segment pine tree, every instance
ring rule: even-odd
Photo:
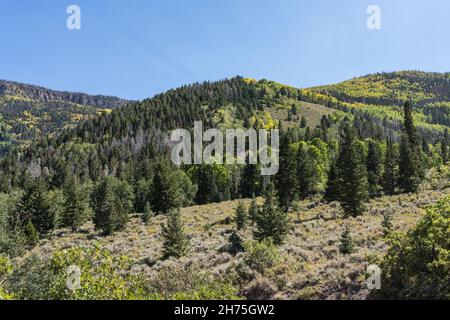
[[[279,208],[276,202],[276,196],[273,184],[269,183],[265,191],[265,202],[257,217],[256,229],[254,232],[254,238],[259,241],[270,238],[273,240],[273,243],[278,245],[283,243],[289,228],[288,215]]]
[[[115,202],[115,197],[112,184],[109,178],[104,178],[96,187],[93,192],[94,215],[93,220],[96,230],[102,230],[105,235],[111,235],[115,229],[113,217],[116,213]]]
[[[243,242],[242,239],[235,230],[233,230],[228,239],[228,249],[227,251],[233,255],[235,255],[240,252],[243,252],[244,250]]]
[[[26,188],[25,192],[20,201],[17,208],[19,223],[23,228],[28,222],[30,220],[39,235],[44,235],[54,227],[54,218],[45,195],[46,191],[46,185],[42,180],[38,180],[30,183]]]
[[[300,124],[300,128],[306,128],[307,126],[307,122],[305,118],[305,117],[302,116]]]
[[[121,181],[114,177],[106,177],[93,189],[92,199],[94,211],[93,221],[95,225],[96,230],[102,230],[105,235],[109,235],[116,231],[124,230],[129,219],[129,215],[133,208],[133,201],[134,197],[132,189],[126,182]]]
[[[353,252],[354,250],[354,245],[353,240],[351,236],[350,230],[348,226],[345,226],[343,233],[341,235],[339,249],[342,254],[349,254]]]
[[[370,139],[368,144],[367,167],[368,180],[369,190],[369,197],[376,197],[380,195],[381,189],[381,153],[377,146],[376,142]]]
[[[396,183],[396,179],[397,175],[396,171],[397,157],[396,157],[393,145],[390,139],[387,139],[386,146],[386,152],[384,165],[383,182],[383,187],[384,193],[388,195],[392,195],[395,193]]]
[[[63,191],[64,197],[64,209],[62,217],[62,222],[65,227],[69,227],[74,231],[78,229],[84,222],[87,217],[88,206],[86,197],[83,191],[77,184],[73,175],[70,175],[66,180]]]
[[[276,181],[278,194],[279,203],[282,208],[286,211],[288,211],[295,194],[296,186],[296,160],[293,152],[291,148],[291,137],[289,132],[287,133],[282,133],[281,138],[280,144],[279,161],[279,170],[276,177]]]
[[[408,100],[404,105],[404,125],[403,132],[401,137],[400,150],[399,173],[399,186],[406,192],[416,192],[419,188],[422,172],[421,173],[422,166],[420,154],[418,146],[418,140],[412,117],[412,109]]]
[[[28,220],[27,224],[25,226],[24,232],[26,241],[28,245],[33,246],[35,246],[39,241],[39,235],[31,220]]]
[[[179,209],[176,209],[169,212],[167,216],[167,223],[162,225],[162,234],[164,239],[163,248],[163,258],[165,259],[171,257],[179,258],[187,254],[189,247],[189,240],[184,230],[184,225],[181,218],[181,213]]]
[[[345,216],[358,216],[364,209],[364,204],[368,197],[368,192],[367,173],[362,148],[359,147],[355,135],[354,129],[347,123],[344,126],[341,138],[340,152],[337,163],[337,169],[339,177],[339,199],[344,210]]]
[[[255,224],[257,220],[259,212],[259,208],[256,201],[256,199],[253,195],[253,197],[248,210],[248,216],[251,222]]]
[[[392,221],[393,219],[393,214],[392,210],[385,210],[383,213],[383,220],[382,222],[383,234],[385,237],[389,235],[392,229],[393,225]]]
[[[338,201],[339,199],[339,184],[337,172],[336,165],[333,163],[330,168],[330,170],[328,176],[327,184],[324,196],[324,199],[329,202]]]
[[[248,220],[247,212],[243,201],[239,201],[238,205],[235,212],[235,218],[236,228],[238,231],[246,228]]]
[[[153,180],[152,188],[151,201],[153,211],[157,213],[167,213],[172,210],[177,209],[181,207],[182,198],[181,191],[176,180],[174,173],[167,161],[161,161],[157,166]]]

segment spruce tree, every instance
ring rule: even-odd
[[[162,225],[162,234],[164,239],[163,248],[163,258],[165,259],[171,257],[179,258],[187,254],[189,247],[189,240],[184,230],[184,225],[181,218],[181,213],[179,209],[174,209],[167,214],[167,223]]]
[[[300,128],[306,128],[307,126],[307,122],[305,118],[305,117],[302,116],[300,124]]]
[[[350,125],[348,122],[344,126],[341,137],[340,151],[337,163],[337,169],[339,177],[339,199],[344,210],[345,216],[356,216],[362,213],[364,209],[364,204],[368,197],[368,191],[367,174],[364,156],[356,138],[354,129]]]
[[[444,165],[449,160],[450,156],[450,151],[448,147],[449,141],[449,137],[448,130],[446,127],[444,133],[442,140],[441,141],[441,155]]]
[[[283,243],[288,231],[289,227],[288,217],[287,213],[280,209],[277,204],[275,190],[273,184],[269,183],[265,191],[264,198],[265,196],[265,201],[257,217],[256,229],[254,232],[254,238],[259,241],[270,238],[273,240],[273,243],[278,245]]]
[[[151,206],[149,202],[147,202],[144,207],[144,211],[142,215],[142,221],[146,224],[148,224],[153,216],[154,216],[154,214],[151,208]]]
[[[181,191],[179,187],[173,170],[168,162],[164,160],[160,162],[157,166],[153,180],[152,186],[151,199],[152,208],[155,213],[167,213],[172,210],[180,208],[182,203],[182,198]]]
[[[293,151],[291,147],[291,136],[289,132],[285,133],[282,133],[281,136],[279,158],[279,170],[276,176],[276,182],[278,194],[279,203],[282,208],[286,211],[288,211],[295,194],[296,186],[296,160]]]
[[[39,235],[44,235],[54,227],[54,218],[45,195],[46,191],[46,184],[41,180],[36,180],[27,185],[25,192],[20,201],[16,209],[18,213],[17,216],[19,221],[15,222],[24,227],[30,220]]]
[[[392,195],[395,193],[396,183],[397,172],[396,171],[397,157],[396,157],[394,148],[391,140],[388,137],[386,144],[386,152],[384,165],[383,182],[383,187],[384,193],[388,195]]]
[[[28,220],[27,224],[25,225],[24,232],[27,245],[34,246],[39,242],[39,235],[31,220]]]
[[[406,192],[416,192],[419,188],[422,172],[421,156],[418,145],[418,140],[412,116],[412,109],[410,104],[407,100],[404,105],[404,123],[403,132],[401,137],[400,150],[399,173],[399,186]]]
[[[256,224],[259,212],[259,207],[257,204],[256,199],[253,195],[253,197],[248,210],[248,216],[250,220],[253,224]]]
[[[236,228],[238,231],[246,228],[248,220],[247,212],[243,201],[239,201],[238,205],[235,211],[235,220]]]
[[[354,250],[354,245],[353,240],[351,236],[350,230],[348,226],[345,226],[343,233],[341,235],[339,249],[342,254],[349,254],[353,252]]]
[[[337,172],[336,165],[333,163],[330,168],[328,175],[327,185],[325,190],[324,199],[329,202],[338,201],[339,199],[339,184]]]
[[[376,197],[380,195],[381,189],[381,169],[382,165],[381,152],[378,147],[376,142],[370,139],[368,144],[367,167],[368,180],[369,190],[369,197]]]
[[[62,217],[62,222],[64,226],[70,228],[74,231],[76,230],[83,224],[87,217],[87,213],[88,207],[87,200],[85,194],[76,181],[72,174],[66,178],[63,190],[64,198],[64,209]]]

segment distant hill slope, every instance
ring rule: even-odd
[[[32,140],[37,137],[55,132],[62,128],[73,125],[81,120],[91,118],[103,110],[115,109],[122,106],[126,105],[129,101],[114,97],[98,95],[94,96],[82,93],[62,92],[31,85],[14,82],[0,80],[0,155],[8,150],[11,145],[20,144],[27,144]]]
[[[446,127],[450,127],[450,73],[434,73],[415,71],[401,71],[389,73],[378,73],[356,78],[336,84],[314,87],[309,89],[315,93],[335,98],[334,103],[349,108],[390,120],[399,120],[401,116],[401,106],[405,100],[411,100],[416,113],[417,124],[421,127],[441,131]]]

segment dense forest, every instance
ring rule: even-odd
[[[299,89],[266,80],[259,81],[238,77],[220,81],[189,85],[88,118],[55,134],[52,129],[32,144],[9,150],[0,161],[0,253],[0,296],[22,298],[104,298],[108,291],[91,292],[87,286],[76,292],[67,291],[61,284],[70,261],[80,261],[86,272],[94,273],[86,281],[94,287],[107,270],[115,270],[107,276],[115,281],[118,298],[182,298],[193,291],[200,298],[222,299],[252,297],[239,290],[277,264],[280,247],[284,246],[293,228],[290,213],[301,213],[301,201],[312,201],[313,205],[338,203],[340,210],[333,218],[351,221],[363,216],[371,199],[421,193],[432,172],[438,180],[448,180],[447,165],[450,158],[450,139],[448,135],[450,75],[414,72],[369,75],[336,85],[307,89]],[[220,203],[237,199],[252,199],[249,206],[239,200],[233,217],[228,219],[227,245],[222,249],[233,257],[243,255],[243,263],[248,270],[227,282],[193,280],[190,290],[177,289],[162,296],[157,288],[167,284],[147,282],[134,274],[119,272],[123,262],[105,259],[110,253],[96,246],[90,254],[100,259],[103,270],[98,271],[85,251],[75,248],[55,253],[50,261],[37,263],[25,262],[15,272],[10,260],[19,257],[62,227],[76,234],[87,223],[92,223],[99,237],[113,236],[125,230],[135,214],[149,227],[163,217],[161,262],[188,256],[192,241],[186,233],[180,208]],[[448,197],[429,209],[414,231],[401,237],[393,232],[392,215],[383,215],[383,233],[392,243],[382,264],[388,273],[381,297],[436,297],[449,298],[448,237],[436,237],[431,245],[426,238],[427,232],[448,233]],[[276,176],[262,179],[258,165],[216,164],[174,166],[169,159],[171,144],[168,139],[170,130],[178,128],[193,128],[193,122],[202,120],[206,128],[231,128],[280,129],[280,169]],[[56,288],[42,296],[22,283],[19,273],[27,270],[26,263],[48,273],[48,279],[35,285]],[[338,254],[351,256],[355,245],[348,227],[341,234]],[[434,270],[433,277],[421,277],[420,263]],[[404,261],[399,261],[398,251],[407,252]],[[309,110],[319,104],[313,117]],[[93,103],[80,98],[76,103]],[[205,234],[213,226],[205,226]],[[44,98],[53,101],[55,96]],[[403,273],[405,265],[409,273]]]

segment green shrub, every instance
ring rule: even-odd
[[[249,241],[244,244],[245,250],[246,251],[244,259],[245,264],[258,272],[263,273],[267,269],[273,267],[276,263],[280,261],[281,257],[276,247],[273,242],[270,238],[266,238],[260,242],[256,241]]]
[[[389,249],[383,263],[383,267],[381,295],[386,298],[405,299],[450,299],[450,197],[446,196],[437,204],[428,208],[425,215],[416,226],[405,235],[391,236]]]

